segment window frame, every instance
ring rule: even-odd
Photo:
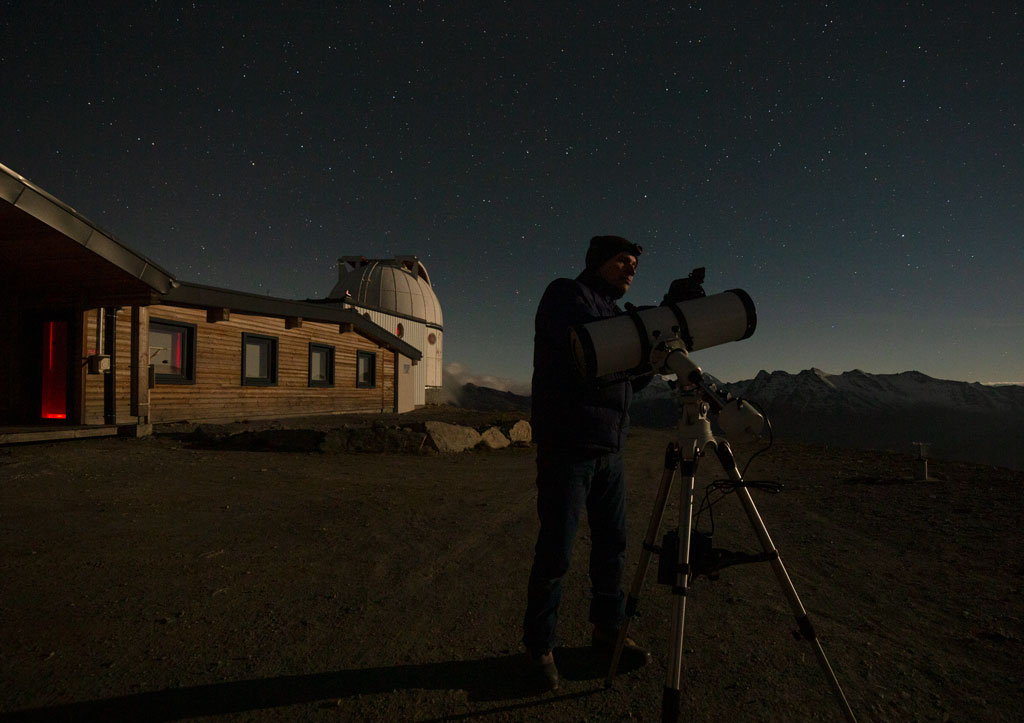
[[[356,359],[356,387],[363,389],[372,389],[377,387],[376,379],[377,353],[365,350],[357,350]],[[369,381],[362,381],[360,373],[360,359],[369,359],[371,362],[369,368],[371,377]]]
[[[149,317],[149,337],[151,341],[153,326],[164,327],[163,331],[170,333],[183,333],[183,365],[181,374],[162,373],[154,366],[154,380],[156,384],[194,385],[196,381],[196,347],[197,325],[185,322],[154,317]],[[149,360],[152,365],[152,357],[150,356]],[[149,348],[153,347],[150,342]]]
[[[331,345],[315,342],[310,342],[308,353],[308,386],[315,388],[333,388],[335,384],[335,347]],[[315,380],[313,377],[313,360],[315,352],[325,352],[327,355],[327,363],[326,367],[327,375],[327,380]]]
[[[246,332],[242,332],[241,353],[241,386],[278,386],[278,337]],[[247,371],[247,357],[246,350],[250,342],[266,344],[268,351],[267,358],[268,374],[266,378],[262,377],[248,376]]]

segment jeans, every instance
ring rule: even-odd
[[[557,642],[555,632],[563,578],[569,567],[573,542],[585,506],[592,540],[589,569],[592,591],[589,621],[596,626],[616,628],[621,626],[624,616],[624,595],[622,589],[626,542],[625,519],[625,480],[621,452],[583,459],[547,454],[540,450],[537,461],[538,512],[540,527],[528,588],[528,600],[524,623],[523,643],[533,654],[553,650]]]

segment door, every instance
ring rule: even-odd
[[[68,322],[64,320],[43,320],[41,331],[41,352],[39,361],[41,366],[41,379],[39,405],[39,418],[46,420],[64,420],[68,419],[69,357],[68,334]]]

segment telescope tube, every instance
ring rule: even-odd
[[[740,288],[721,293],[672,304],[631,311],[618,316],[575,326],[571,329],[571,342],[577,366],[584,377],[592,379],[615,373],[636,369],[648,363],[652,348],[660,341],[667,341],[677,337],[683,341],[687,353],[750,337],[756,328],[756,312],[752,299]]]

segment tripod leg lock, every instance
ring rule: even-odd
[[[630,619],[640,616],[638,609],[639,599],[630,595],[628,595],[626,600],[624,614],[625,619]]]
[[[794,637],[799,640],[800,638],[810,641],[816,640],[816,634],[808,616],[804,615],[796,619],[800,631],[794,631]]]
[[[659,584],[674,586],[677,580],[680,537],[677,530],[672,529],[663,536],[662,544],[658,552],[659,553],[657,580]]]
[[[680,539],[677,530],[672,530],[665,534],[659,555],[658,576],[658,583],[671,587],[674,595],[686,596],[688,589],[686,582],[690,579],[691,568],[690,563],[678,563]],[[680,578],[680,574],[684,585],[677,584]]]

